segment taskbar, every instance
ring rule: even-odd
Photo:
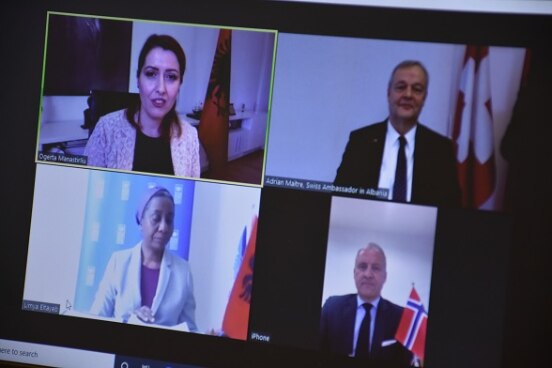
[[[175,363],[149,359],[119,355],[65,347],[10,340],[0,339],[0,367],[34,367],[38,366],[51,367],[70,367],[91,368],[199,368],[207,368],[202,366]]]

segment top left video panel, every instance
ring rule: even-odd
[[[223,27],[219,25],[200,25],[78,15],[49,12],[45,45],[36,161],[42,163],[99,168],[111,171],[132,172],[261,186],[263,179],[277,33],[273,30]]]

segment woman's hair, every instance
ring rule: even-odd
[[[139,78],[147,56],[151,50],[157,47],[173,52],[175,55],[179,64],[180,83],[182,83],[184,74],[186,67],[186,57],[184,51],[178,42],[172,37],[168,35],[162,35],[152,34],[145,42],[140,52],[138,60],[138,65],[136,73],[137,78]],[[171,136],[171,125],[175,128],[178,136],[180,136],[182,131],[176,111],[176,102],[175,104],[162,120],[161,127],[161,137],[169,140]],[[135,114],[140,111],[140,107],[141,101],[138,99],[136,103],[130,105],[126,112],[126,116],[128,120],[134,127],[139,129],[139,125],[134,118]]]
[[[174,199],[172,195],[166,188],[159,186],[155,186],[150,188],[144,193],[139,202],[135,216],[138,225],[140,225],[142,217],[148,206],[150,202],[153,198],[160,197],[169,198],[174,206]]]

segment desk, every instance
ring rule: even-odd
[[[229,120],[230,122],[249,119],[253,118],[256,114],[255,112],[251,111],[246,111],[242,112],[239,112],[234,115],[229,116]],[[199,125],[199,119],[197,119],[190,117],[185,114],[179,114],[179,117],[181,120],[189,122],[192,125],[196,127]]]
[[[267,120],[267,112],[243,111],[229,117],[230,125],[228,141],[228,160],[230,161],[248,154],[259,149],[264,149]],[[189,123],[198,129],[199,123],[199,119],[189,117],[184,114],[179,114],[180,119]],[[236,121],[236,125],[231,123]]]
[[[45,144],[60,143],[72,141],[88,139],[88,130],[81,128],[82,121],[78,120],[65,120],[61,121],[51,121],[42,123],[39,139],[39,142],[41,146]]]

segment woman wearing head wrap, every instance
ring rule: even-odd
[[[146,192],[140,202],[136,214],[136,220],[141,230],[143,240],[133,248],[113,253],[108,264],[91,309],[91,313],[101,316],[113,317],[127,321],[134,315],[143,322],[171,326],[186,322],[190,331],[197,331],[195,320],[195,304],[191,272],[187,262],[165,248],[173,234],[174,200],[169,191],[161,187],[153,187]]]

